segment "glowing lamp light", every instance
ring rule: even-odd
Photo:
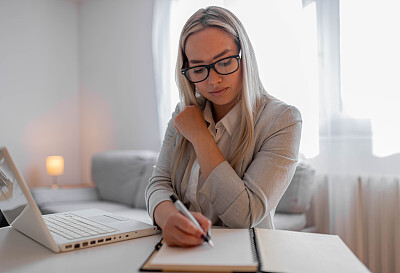
[[[64,172],[64,158],[61,156],[48,156],[46,160],[46,165],[47,173],[54,178],[53,181],[52,188],[58,188],[57,178],[58,176],[63,174]]]

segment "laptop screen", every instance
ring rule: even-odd
[[[12,225],[12,224],[28,206],[28,202],[17,181],[17,178],[12,169],[3,149],[0,149],[0,209],[9,224]]]

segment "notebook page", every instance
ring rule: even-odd
[[[256,234],[260,255],[261,262],[263,271],[278,272],[302,272],[306,273],[321,272],[335,273],[339,272],[364,273],[369,271],[358,259],[337,235],[318,234],[312,233],[278,230],[256,229]]]
[[[196,247],[190,248],[169,247],[167,244],[163,244],[163,245],[151,262],[152,265],[180,265],[184,266],[188,265],[195,266],[219,266],[223,265],[236,266],[256,266],[258,262],[253,258],[252,251],[251,240],[248,229],[213,229],[211,232],[211,238],[215,245],[214,249],[206,243]]]

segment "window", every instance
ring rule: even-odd
[[[383,0],[379,1],[365,0],[340,1],[340,27],[341,89],[343,108],[343,114],[356,118],[370,120],[372,132],[372,146],[373,154],[379,156],[386,156],[400,151],[400,128],[397,120],[400,116],[400,33],[399,29],[400,23],[400,2],[396,0]]]

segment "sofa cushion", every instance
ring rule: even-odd
[[[315,170],[308,162],[304,161],[299,161],[297,166],[292,180],[286,191],[282,197],[276,208],[276,212],[289,213],[303,213],[307,212],[310,207],[310,205],[314,189],[315,180],[314,178],[315,174]]]
[[[288,230],[299,231],[303,230],[306,226],[307,222],[306,221],[306,215],[303,213],[292,214],[286,213],[275,213],[274,218],[274,225],[276,229],[283,230]]]
[[[113,150],[115,151],[108,151],[94,155],[92,161],[92,177],[98,191],[99,198],[103,200],[116,202],[137,208],[146,208],[144,198],[145,194],[145,190],[157,159],[158,153],[150,151],[139,150],[141,151]]]
[[[98,194],[95,188],[90,187],[84,188],[67,188],[53,189],[49,187],[41,187],[39,188],[35,188],[31,190],[32,195],[35,200],[37,204],[40,208],[48,204],[64,202],[81,202],[94,201],[98,200]]]

